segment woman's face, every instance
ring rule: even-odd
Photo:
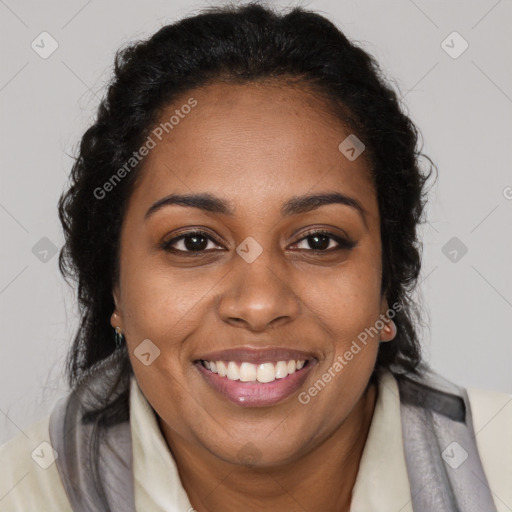
[[[388,305],[381,297],[381,251],[378,206],[364,155],[351,161],[337,148],[351,132],[327,113],[325,104],[307,92],[285,86],[214,84],[192,91],[162,113],[162,123],[181,112],[172,129],[153,131],[154,147],[145,158],[142,174],[128,205],[121,231],[120,282],[114,291],[117,306],[110,323],[122,327],[138,384],[159,416],[163,431],[200,451],[232,463],[249,462],[272,465],[297,459],[334,433],[351,414],[362,397],[373,369],[383,332],[361,344],[357,336],[375,324]],[[209,202],[195,200],[194,205],[166,203],[155,209],[151,206],[170,195],[209,195]],[[302,201],[303,196],[337,194],[350,199],[343,202]],[[191,109],[180,109],[191,97],[198,103]],[[177,238],[200,229],[204,234]],[[319,230],[329,231],[329,235],[313,234]],[[217,363],[207,368],[202,360]]]

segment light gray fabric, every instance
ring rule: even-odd
[[[414,512],[497,512],[477,450],[469,400],[465,389],[457,386],[426,367],[422,367],[421,377],[409,374],[397,375],[405,456]],[[75,390],[60,401],[52,412],[50,420],[50,435],[53,447],[58,451],[57,466],[74,512],[135,512],[134,502],[131,435],[128,409],[123,420],[115,424],[99,426],[100,437],[98,452],[91,446],[93,423],[87,421],[88,413],[128,392],[126,381],[119,381],[117,373],[121,358],[126,358],[123,348],[94,368]],[[99,452],[99,485],[95,485],[90,469],[97,458]],[[108,390],[112,391],[111,396],[105,396]],[[445,450],[445,460],[441,454]]]
[[[119,360],[123,355],[120,349],[92,371],[84,381],[70,394],[59,401],[50,416],[50,436],[52,445],[58,454],[56,462],[63,484],[74,512],[135,512],[133,484],[131,434],[129,419],[129,413],[121,422],[114,425],[97,427],[100,433],[97,451],[92,444],[92,436],[95,426],[93,422],[83,421],[87,416],[87,412],[95,410],[99,405],[110,403],[123,392],[122,383],[116,383],[117,376],[116,371]],[[99,460],[99,483],[95,485],[90,468]],[[104,394],[109,389],[114,391],[107,402]]]
[[[405,457],[411,490],[412,502],[414,512],[496,512],[495,506],[477,449],[469,399],[465,389],[457,386],[426,367],[422,367],[421,376],[397,377],[401,404],[401,417]]]

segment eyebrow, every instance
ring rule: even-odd
[[[325,205],[332,204],[342,204],[353,208],[358,212],[367,227],[366,211],[358,201],[353,198],[338,192],[323,192],[325,193],[311,194],[292,197],[283,204],[280,211],[282,216],[284,217],[306,213]],[[226,200],[213,195],[209,193],[202,193],[198,194],[171,194],[155,202],[147,211],[144,218],[146,220],[155,213],[164,207],[172,205],[177,205],[196,208],[209,212],[230,216],[234,216],[234,210]]]

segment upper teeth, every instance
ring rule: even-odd
[[[305,360],[290,360],[288,361],[280,361],[276,363],[268,362],[257,365],[247,362],[242,362],[240,365],[233,361],[228,362],[220,361],[202,361],[203,366],[222,377],[226,377],[231,380],[239,380],[243,382],[255,382],[268,383],[294,373],[305,365]]]

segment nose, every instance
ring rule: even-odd
[[[222,295],[218,304],[218,312],[223,321],[234,326],[244,328],[253,332],[260,332],[289,323],[294,320],[301,311],[301,302],[298,296],[293,292],[294,287],[290,275],[283,266],[277,264],[271,260],[270,255],[265,251],[253,262],[249,263],[237,255],[234,258],[233,267],[226,277],[225,284],[225,291]]]

